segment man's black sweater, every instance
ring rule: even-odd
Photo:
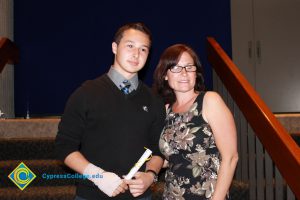
[[[153,95],[148,87],[140,81],[137,90],[127,95],[123,94],[115,84],[111,81],[107,75],[103,75],[97,79],[86,82],[72,94],[68,101],[60,123],[58,133],[56,139],[56,148],[60,159],[64,160],[69,154],[75,151],[80,151],[87,160],[95,165],[100,167],[106,171],[114,172],[121,177],[127,174],[143,153],[146,147],[153,151],[153,155],[161,156],[158,146],[159,137],[164,124],[165,114],[165,109],[163,104],[158,98]],[[78,183],[77,190],[77,195],[87,199],[111,199],[102,192],[88,180],[83,180]],[[128,191],[124,194],[121,194],[112,199],[135,199]],[[150,191],[148,191],[138,198],[149,195]]]

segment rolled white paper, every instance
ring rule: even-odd
[[[126,180],[130,180],[140,168],[142,166],[152,153],[152,151],[148,149],[146,149],[146,150],[143,155],[142,155],[138,161],[125,177]]]

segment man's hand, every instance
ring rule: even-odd
[[[103,177],[99,179],[95,180],[94,184],[98,186],[98,188],[110,197],[112,197],[116,196],[121,193],[124,193],[128,188],[127,184],[117,175],[115,173],[109,172],[103,172],[102,175]]]
[[[120,192],[124,193],[128,188],[126,184],[122,181],[120,177],[114,173],[110,172],[106,172],[102,169],[90,163],[89,163],[87,167],[85,169],[83,174],[87,176],[87,178],[93,182],[100,190],[110,197],[117,196]],[[99,174],[102,176],[97,176],[97,174]]]
[[[154,177],[152,173],[151,173],[138,172],[134,175],[135,179],[128,180],[124,180],[126,184],[128,184],[131,194],[135,197],[139,196],[145,192],[151,185],[153,183]]]
[[[114,197],[121,193],[125,193],[125,192],[128,188],[127,184],[122,180],[122,182],[114,191],[112,195],[112,197]]]

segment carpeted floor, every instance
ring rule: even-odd
[[[72,174],[74,172],[68,168],[60,161],[56,160],[54,152],[54,138],[44,138],[42,139],[0,139],[0,200],[73,200],[75,193],[75,179],[57,179],[47,180],[45,174]],[[22,191],[7,177],[22,161],[37,177]],[[234,200],[247,199],[248,194],[248,185],[234,181],[231,190],[231,195]],[[153,193],[153,200],[161,199],[164,184],[163,180],[164,174],[160,173],[160,182],[152,187]]]
[[[73,173],[70,169],[65,166],[62,162],[55,159],[54,148],[54,138],[44,138],[42,139],[0,139],[0,199],[3,200],[56,200],[70,200],[74,198],[75,192],[75,183],[74,179],[56,179],[48,180],[43,178],[43,174],[60,174]],[[9,174],[22,162],[37,176],[25,189],[21,190],[8,178]]]

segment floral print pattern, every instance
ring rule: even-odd
[[[166,123],[161,135],[159,143],[160,149],[163,154],[169,162],[169,167],[166,172],[165,179],[166,183],[164,192],[163,199],[168,200],[179,200],[206,199],[210,199],[215,189],[216,182],[221,159],[220,154],[216,146],[211,128],[207,122],[205,122],[202,116],[202,104],[204,93],[200,93],[189,110],[184,113],[174,113],[170,107],[167,111]]]

